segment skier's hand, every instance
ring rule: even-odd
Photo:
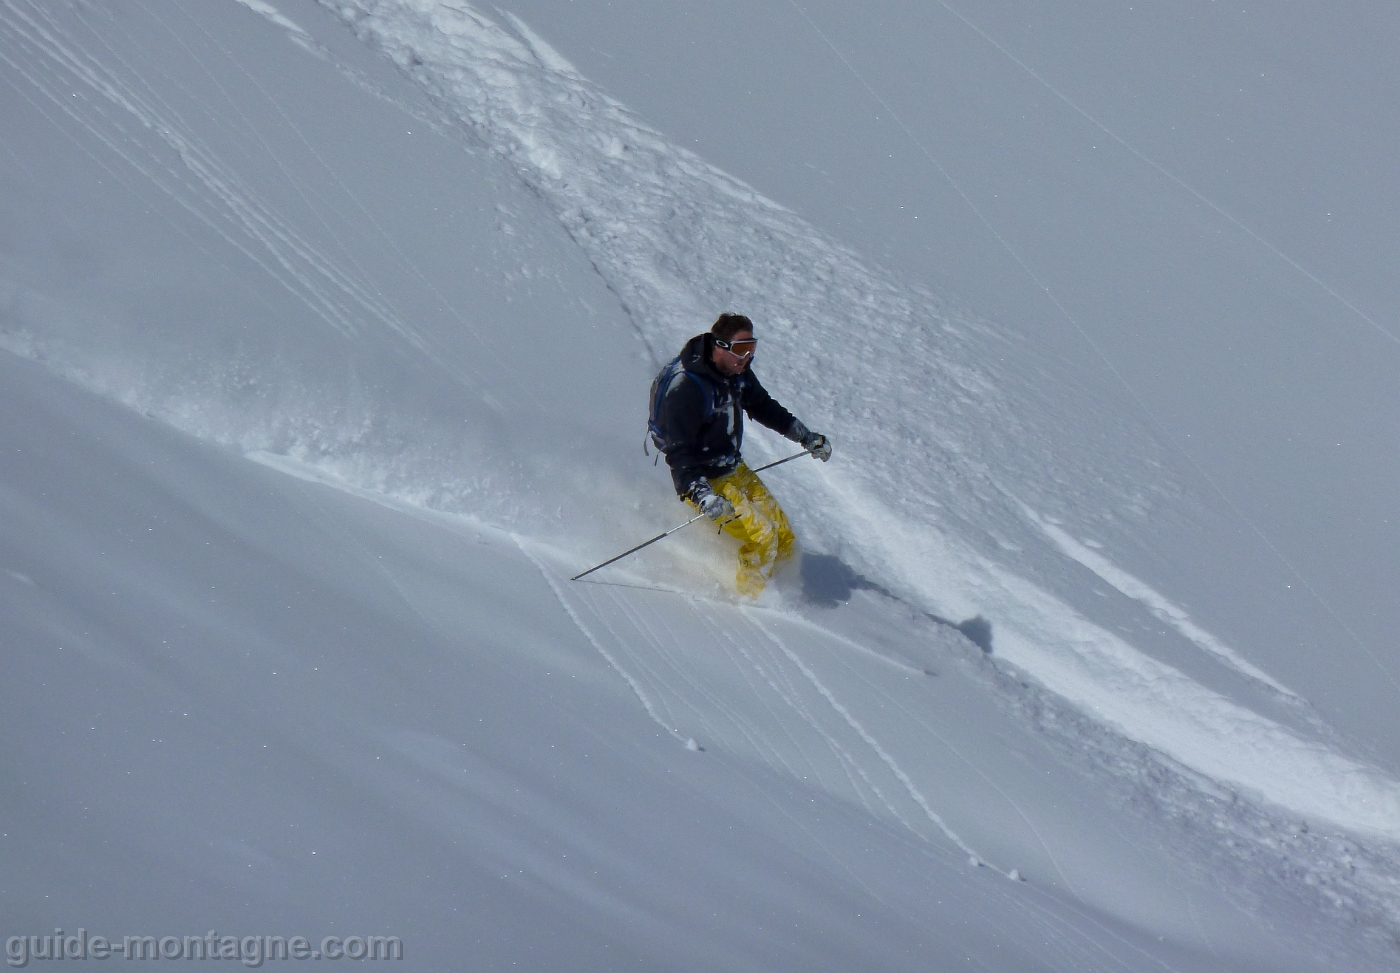
[[[831,442],[823,435],[812,432],[807,432],[799,443],[814,457],[824,462],[829,461],[832,451]]]
[[[731,502],[724,496],[712,492],[700,502],[701,511],[711,520],[718,523],[723,523],[733,519],[736,515],[735,509]]]
[[[722,523],[735,518],[735,510],[731,502],[724,496],[714,493],[709,484],[703,480],[698,480],[690,489],[689,494],[690,498],[699,508],[702,513],[712,521]]]

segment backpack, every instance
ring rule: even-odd
[[[649,437],[659,454],[668,452],[674,445],[668,441],[668,435],[663,423],[662,402],[673,381],[686,374],[679,355],[665,365],[656,376],[651,385],[648,427]],[[695,375],[690,375],[702,389],[704,412],[707,418],[713,411],[714,390],[709,382]],[[649,455],[646,440],[644,436],[644,454]]]

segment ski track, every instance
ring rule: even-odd
[[[938,836],[959,848],[973,865],[1001,871],[950,829],[894,758],[805,663],[796,652],[754,615],[766,609],[714,605],[698,606],[692,598],[680,592],[663,592],[663,599],[670,604],[656,616],[673,619],[666,625],[669,642],[678,643],[674,629],[682,629],[693,620],[705,634],[701,647],[707,647],[721,637],[738,649],[746,665],[728,654],[729,661],[745,675],[758,674],[758,683],[749,682],[756,696],[766,691],[784,702],[801,723],[806,725],[859,774],[880,802],[881,808],[872,808],[853,779],[847,776],[851,791],[868,813],[895,821],[923,845],[935,842]],[[1066,955],[1074,955],[1087,966],[1107,955],[1116,965],[1129,966],[1116,952],[1122,948],[1146,958],[1153,966],[1170,971],[1175,968],[1130,942],[1081,907],[1058,900],[1061,907],[1069,907],[1083,922],[1099,931],[1100,937],[1089,937],[1086,945],[1083,932],[1066,935],[1062,921],[1043,903],[1031,897],[1029,904],[1047,944]],[[853,731],[877,762],[938,829],[936,836],[923,830],[905,816],[872,779],[864,764],[813,714],[780,683],[791,680],[793,673],[798,673],[840,719],[837,723]],[[619,651],[629,651],[635,660],[638,644],[644,644],[667,659],[668,666],[686,668],[685,655],[671,655],[662,639],[644,618],[649,613],[642,603],[631,603],[628,612],[639,633],[647,633],[650,641],[626,637],[603,622]],[[810,632],[813,636],[825,636],[848,648],[859,643],[814,625],[802,618],[782,613],[782,621]],[[736,720],[735,725],[761,756],[758,740],[771,738],[773,732]],[[789,666],[770,663],[767,668],[757,658],[762,642],[774,647]],[[783,717],[765,701],[765,710],[774,717],[775,726],[801,749]],[[779,756],[778,763],[763,761],[775,772],[785,771],[799,781],[809,780]],[[824,791],[838,797],[845,796],[818,777],[816,763],[809,760],[807,765]],[[713,695],[701,687],[698,676],[684,681],[698,692]],[[690,609],[694,616],[681,612],[685,622],[676,622],[678,605]],[[581,614],[570,612],[586,635],[588,630]],[[839,858],[827,850],[844,870],[849,870]],[[757,642],[751,642],[742,634],[745,629]],[[692,707],[698,716],[704,716],[702,707]],[[725,748],[742,756],[730,742]],[[929,730],[921,720],[911,724]],[[693,660],[690,667],[699,667],[700,660]],[[934,738],[947,745],[935,732]],[[687,736],[684,732],[677,732],[678,738]],[[875,655],[866,650],[864,656]]]
[[[854,713],[783,638],[758,616],[764,609],[700,603],[680,593],[641,597],[609,590],[565,589],[548,562],[519,536],[515,541],[542,573],[570,618],[605,660],[627,682],[650,716],[680,741],[699,736],[740,758],[747,756],[774,772],[816,785],[822,791],[872,815],[891,820],[923,842],[947,841],[976,865],[986,864],[987,858],[951,829],[916,782]],[[852,641],[795,618],[790,621],[809,638],[827,638],[844,647]],[[935,828],[919,826],[899,805],[905,801]],[[752,721],[758,712],[770,717],[762,726]],[[810,749],[814,745],[828,755],[823,759]],[[704,728],[692,733],[686,725]]]
[[[719,637],[716,641],[721,647],[736,674],[744,680],[750,693],[761,702],[764,709],[792,748],[809,768],[814,768],[813,762],[806,752],[801,741],[797,738],[775,708],[769,695],[761,691],[760,682],[768,686],[780,700],[799,712],[810,723],[810,716],[802,711],[799,704],[776,683],[760,665],[754,664],[750,659],[748,666],[733,657],[734,649],[746,656],[742,646],[734,640],[730,633],[713,622],[706,613],[700,612],[699,617],[708,632]],[[783,754],[777,744],[764,740],[763,744],[771,753],[773,758],[781,768],[795,778],[802,778],[802,774]]]
[[[713,736],[708,742],[742,759],[748,754],[775,773],[786,773],[799,782],[816,782],[826,793],[898,825],[925,847],[937,846],[940,840],[957,847],[971,864],[1007,874],[954,832],[900,764],[793,648],[758,617],[770,609],[712,603],[702,604],[684,592],[663,591],[639,598],[612,596],[607,603],[626,614],[633,631],[620,632],[607,621],[602,595],[579,594],[586,607],[564,606],[577,626],[615,669],[629,678],[590,632],[589,617],[606,630],[614,650],[657,678],[652,692],[662,696],[684,686],[706,698],[734,698],[735,708],[772,715],[773,724],[767,728],[737,719],[731,723],[739,737]],[[1035,885],[1025,885],[1033,896],[1026,901],[1041,924],[1047,943],[1087,965],[1106,956],[1125,967],[1132,966],[1116,953],[1121,949],[1139,955],[1160,969],[1173,970],[1171,965],[1143,950],[1076,903],[1055,900],[1100,933],[1086,944],[1079,933],[1066,937],[1060,919],[1035,896]],[[840,665],[873,690],[873,696],[899,713],[909,743],[917,748],[921,731],[967,766],[1024,819],[1068,891],[1073,888],[1041,835],[1009,796],[926,722],[876,686],[847,659],[836,653]],[[773,743],[781,733],[801,754],[802,746],[790,727],[795,717],[856,773],[880,803],[872,807],[856,780],[846,773],[847,788],[832,785],[818,773],[818,764],[804,755],[805,775],[783,756]],[[746,703],[731,681],[729,692],[715,692],[704,685],[709,671],[706,654],[725,640],[740,654],[725,653],[726,661],[746,683],[753,698]],[[860,644],[787,612],[777,612],[773,620],[850,649]],[[921,829],[875,781],[883,775],[937,830]],[[836,718],[830,728],[803,703],[797,687],[805,684]],[[842,726],[872,759],[864,761],[838,739]],[[699,637],[687,656],[679,634],[692,628]],[[665,664],[642,664],[641,648],[645,647]],[[680,703],[702,721],[706,706]],[[559,581],[550,580],[562,602],[569,598]],[[663,668],[684,676],[669,681],[657,675]],[[542,556],[531,558],[547,577],[551,574]],[[772,701],[779,700],[793,716],[786,719]],[[878,655],[865,649],[856,658],[878,660]],[[767,664],[761,659],[765,646],[775,651]],[[647,617],[663,620],[664,635]],[[682,728],[673,730],[679,740],[690,736]]]
[[[525,541],[513,535],[514,540],[521,551],[539,570],[562,607],[580,631],[599,653],[610,667],[619,674],[632,690],[650,718],[670,734],[677,735],[677,730],[662,719],[652,701],[639,682],[624,668],[615,659],[582,621],[564,594],[558,583],[544,565],[531,551]]]
[[[1074,886],[1062,869],[1055,854],[1031,819],[1011,796],[977,764],[968,758],[931,724],[885,690],[845,659],[838,657],[839,662],[845,670],[865,685],[871,693],[883,700],[888,707],[897,711],[912,725],[920,728],[980,778],[1010,806],[1035,838],[1066,888],[1072,890]],[[838,636],[838,640],[849,645],[858,645],[854,641]]]
[[[851,727],[889,769],[915,802],[944,835],[950,841],[970,856],[974,864],[983,864],[985,859],[952,830],[935,810],[909,777],[885,749],[835,696],[830,690],[787,644],[758,622],[757,627],[774,642],[782,652],[833,708]]]
[[[364,278],[362,269],[344,270],[238,176],[236,171],[143,79],[142,73],[124,60],[103,37],[102,30],[78,17],[91,34],[87,42],[67,31],[44,6],[24,0],[4,0],[0,13],[8,42],[0,46],[0,59],[28,82],[47,101],[307,305],[324,322],[345,336],[359,335],[370,321],[379,323],[422,352],[431,347],[391,306],[377,298],[378,287]],[[157,15],[138,4],[158,28],[171,35],[197,65],[202,59]],[[181,169],[150,149],[147,134],[153,135],[178,157]],[[329,230],[324,214],[288,176],[312,216]],[[233,113],[279,167],[285,168],[235,107]],[[93,97],[81,100],[89,112],[73,108],[73,88]],[[243,236],[231,233],[219,216],[231,214]],[[89,44],[100,47],[121,71],[111,69]],[[235,104],[215,81],[226,100]],[[115,29],[127,31],[118,21]]]
[[[851,789],[869,812],[876,813],[864,794],[866,787],[887,811],[909,830],[915,831],[852,754],[821,726],[817,719],[801,700],[785,670],[772,662],[765,667],[728,628],[723,629],[707,618],[706,625],[736,649],[751,669],[759,674],[779,699],[793,709],[804,722],[820,735],[828,750],[837,761]],[[822,780],[817,764],[808,757],[808,762],[820,782]],[[789,731],[789,737],[800,750],[800,745]],[[860,783],[851,774],[852,769],[860,777]],[[742,668],[736,659],[736,668]]]

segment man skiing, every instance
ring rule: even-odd
[[[743,413],[804,447],[815,458],[828,461],[832,448],[825,436],[812,432],[768,394],[750,368],[757,344],[749,317],[728,313],[720,315],[710,330],[689,340],[677,359],[664,368],[653,387],[652,437],[665,454],[677,495],[742,542],[738,555],[737,587],[740,593],[751,598],[761,593],[777,562],[793,554],[794,536],[780,505],[742,459]]]

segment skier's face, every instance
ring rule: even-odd
[[[737,355],[728,349],[715,344],[713,348],[712,360],[716,367],[725,375],[736,376],[742,373],[752,359],[752,352],[742,355]],[[742,345],[743,341],[753,341],[753,335],[751,331],[741,331],[734,335],[729,343]]]

